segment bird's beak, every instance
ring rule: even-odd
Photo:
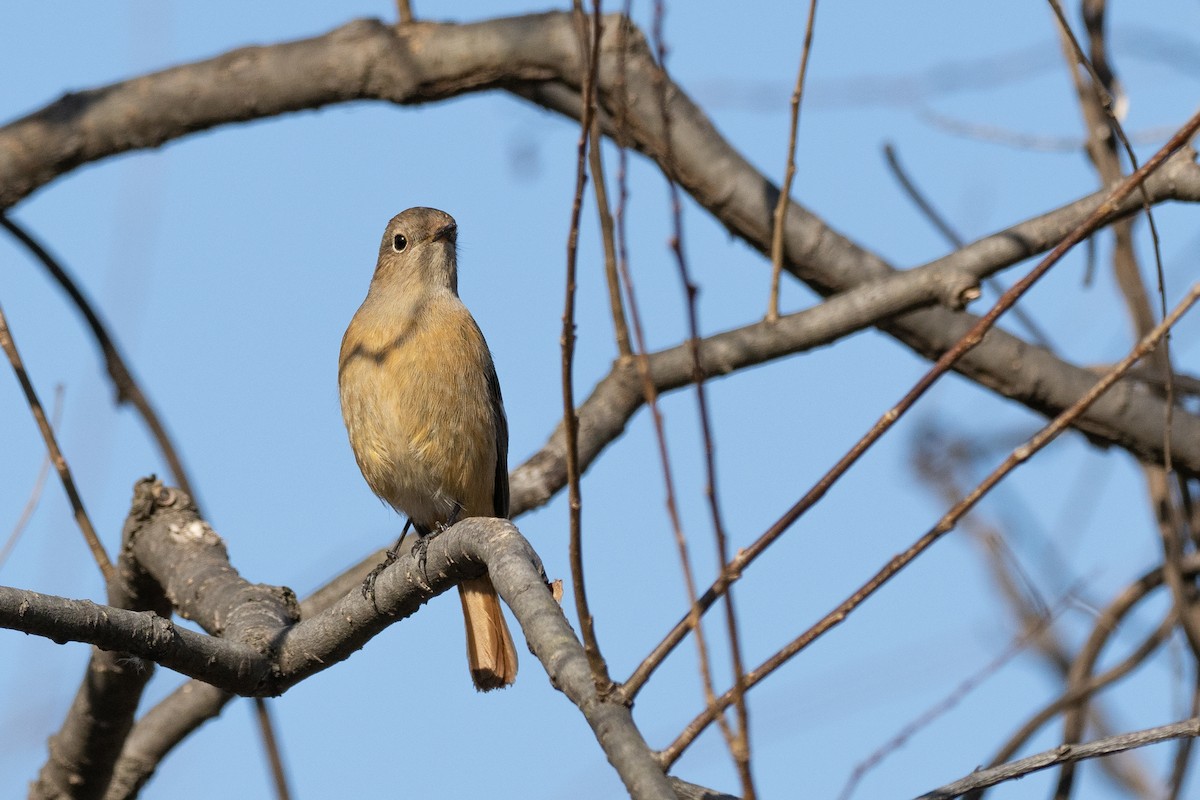
[[[432,237],[433,241],[437,241],[444,240],[453,241],[456,235],[457,226],[456,223],[451,222],[436,231]]]

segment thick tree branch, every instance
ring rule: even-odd
[[[109,784],[143,691],[154,671],[154,663],[118,649],[102,650],[94,646],[83,679],[59,731],[49,739],[49,757],[30,789],[30,800],[73,798],[87,799],[101,797]],[[115,577],[106,583],[107,601],[117,617],[133,612],[124,609],[150,612],[145,618],[160,618],[170,614],[170,607],[158,587],[146,581],[133,563],[130,549],[126,546],[141,521],[131,514],[123,528],[123,545],[117,560]],[[87,618],[90,603],[80,610]],[[28,605],[20,603],[17,610],[24,611]]]
[[[175,626],[170,620],[150,612],[132,611],[82,600],[73,600],[0,585],[0,626],[48,638],[60,644],[72,641],[90,643],[103,650],[120,652],[156,663],[178,672],[242,694],[255,694],[271,664],[251,647]]]
[[[578,51],[570,14],[548,13],[464,25],[416,23],[396,29],[374,21],[356,21],[321,37],[271,46],[240,49],[219,57],[68,96],[0,129],[0,209],[10,206],[44,184],[79,165],[133,149],[150,147],[210,127],[359,99],[379,99],[401,104],[434,102],[467,92],[506,87],[569,116],[578,115]],[[675,84],[668,85],[671,146],[662,139],[662,109],[654,83],[663,80],[642,36],[635,30],[619,37],[615,18],[608,18],[602,46],[598,91],[603,106],[613,114],[618,60],[625,58],[629,101],[626,116],[631,144],[657,161],[725,226],[764,253],[769,252],[771,212],[779,191],[726,142],[689,98]],[[957,366],[961,374],[1049,416],[1071,405],[1091,384],[1086,372],[999,330]],[[894,272],[884,260],[846,239],[795,202],[786,216],[785,267],[823,294],[838,292]],[[975,243],[929,265],[982,277],[1049,248],[1094,208],[1095,196]],[[1097,405],[1076,426],[1096,439],[1124,447],[1146,461],[1161,461],[1163,400],[1133,388]],[[924,356],[936,357],[950,347],[975,321],[970,315],[933,307],[881,323],[881,327]],[[1200,168],[1178,159],[1146,187],[1150,202],[1200,199]],[[1171,445],[1176,466],[1200,474],[1200,418],[1178,413]],[[1139,203],[1131,200],[1118,211],[1121,216],[1135,212]],[[620,40],[628,43],[624,55],[616,50]]]
[[[161,587],[174,608],[220,638],[183,631],[161,617],[0,587],[0,625],[60,640],[80,640],[154,660],[221,687],[244,694],[275,694],[353,654],[382,629],[414,613],[431,598],[486,568],[497,590],[515,614],[535,656],[542,662],[552,683],[578,707],[634,798],[675,798],[666,777],[623,704],[601,697],[595,688],[584,651],[549,591],[537,555],[509,521],[479,518],[463,521],[436,537],[427,551],[427,585],[411,553],[403,556],[377,578],[374,601],[356,587],[323,611],[294,624],[295,602],[289,589],[245,583],[229,563],[222,540],[200,519],[186,494],[146,479],[137,484],[123,554]],[[124,788],[140,785],[136,772],[125,769],[120,783]],[[206,691],[208,702],[219,705],[223,698]]]

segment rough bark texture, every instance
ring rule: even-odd
[[[286,589],[248,584],[229,564],[222,544],[182,494],[150,482],[138,484],[120,563],[123,585],[110,587],[108,607],[10,590],[0,591],[0,625],[99,645],[63,729],[51,740],[51,756],[32,791],[35,797],[132,797],[168,749],[221,709],[231,694],[274,694],[349,655],[386,626],[414,612],[433,595],[413,582],[411,558],[402,558],[379,578],[377,597],[383,616],[357,592],[357,579],[322,598],[299,624],[294,596]],[[241,50],[112,85],[67,95],[43,109],[0,128],[0,209],[8,208],[39,188],[82,165],[219,126],[366,98],[405,105],[435,102],[471,92],[501,89],[574,119],[580,112],[579,42],[572,14],[550,13],[464,25],[413,23],[394,28],[375,21],[357,21],[313,39]],[[754,325],[708,338],[700,348],[704,372],[714,376],[829,342],[874,325],[927,358],[942,355],[977,319],[960,308],[977,281],[1050,248],[1096,207],[1098,193],[993,234],[922,267],[902,272],[833,229],[798,203],[790,204],[784,234],[785,268],[829,300],[773,325]],[[732,233],[767,254],[778,188],[732,148],[684,92],[661,73],[641,34],[607,17],[597,87],[604,132],[653,159]],[[543,586],[536,555],[508,523],[467,519],[434,541],[427,564],[434,595],[486,566],[553,681],[582,711],[634,797],[670,797],[670,788],[624,707],[595,695],[583,650]],[[955,367],[963,375],[1038,412],[1051,416],[1073,404],[1095,381],[1094,373],[995,329]],[[1165,405],[1159,391],[1126,379],[1082,417],[1076,426],[1098,443],[1120,446],[1149,463],[1162,461]],[[580,408],[580,464],[586,467],[618,435],[642,403],[642,387],[630,363],[618,363]],[[564,436],[556,430],[542,450],[512,474],[514,514],[538,506],[562,489],[566,479]],[[1200,200],[1200,171],[1189,154],[1174,159],[1145,185],[1149,203]],[[148,658],[221,687],[189,683],[129,728],[150,667]],[[1200,475],[1200,417],[1175,408],[1170,443],[1176,468]],[[690,352],[683,346],[649,356],[652,381],[661,392],[691,380]],[[168,620],[172,608],[201,624],[211,637],[179,629]],[[1135,197],[1118,209],[1121,217],[1136,212],[1143,198]],[[623,62],[627,95],[617,92]],[[664,95],[671,139],[663,133]]]
[[[577,705],[633,798],[674,798],[667,778],[635,725],[627,707],[597,694],[584,651],[550,592],[538,556],[509,521],[481,518],[466,519],[434,538],[428,549],[425,576],[418,576],[415,556],[406,553],[378,576],[373,600],[356,586],[325,609],[300,622],[291,590],[245,582],[229,563],[223,541],[199,516],[187,495],[148,478],[137,483],[122,556],[137,585],[159,585],[179,613],[197,621],[210,635],[194,634],[175,627],[166,618],[13,589],[0,589],[0,625],[56,638],[91,642],[106,649],[92,661],[107,664],[110,656],[140,664],[125,653],[141,653],[172,666],[208,665],[193,672],[222,688],[244,694],[278,694],[303,679],[346,658],[387,627],[411,615],[432,598],[485,570],[518,620],[534,655],[541,661],[553,685]],[[129,727],[143,680],[130,703],[117,681],[90,678],[80,690],[88,705],[70,716],[55,740],[38,797],[103,797]],[[146,764],[167,751],[148,743],[144,732],[127,749],[120,777],[107,797],[133,796],[153,769]],[[184,687],[194,705],[204,705],[215,714],[227,698],[215,691]],[[143,720],[146,730],[176,741],[187,733],[152,713]],[[56,614],[65,620],[63,628],[49,624]]]

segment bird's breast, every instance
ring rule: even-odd
[[[447,521],[461,508],[461,516],[490,515],[496,463],[496,422],[488,395],[487,376],[491,363],[487,347],[464,306],[456,302],[433,305],[411,314],[390,316],[364,304],[352,322],[343,341],[339,371],[339,386],[343,414],[354,455],[368,484],[376,494],[419,524],[430,528]]]

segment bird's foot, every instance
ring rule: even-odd
[[[427,572],[427,552],[430,541],[444,529],[440,527],[423,535],[418,534],[417,540],[412,547],[411,553],[417,560],[417,572],[418,586],[425,591],[432,592],[432,588],[429,584]]]
[[[370,600],[377,613],[381,613],[376,601],[375,592],[375,584],[379,575],[397,560],[398,554],[396,549],[390,549],[386,551],[386,559],[371,570],[362,583],[361,589],[362,593],[365,598]]]

